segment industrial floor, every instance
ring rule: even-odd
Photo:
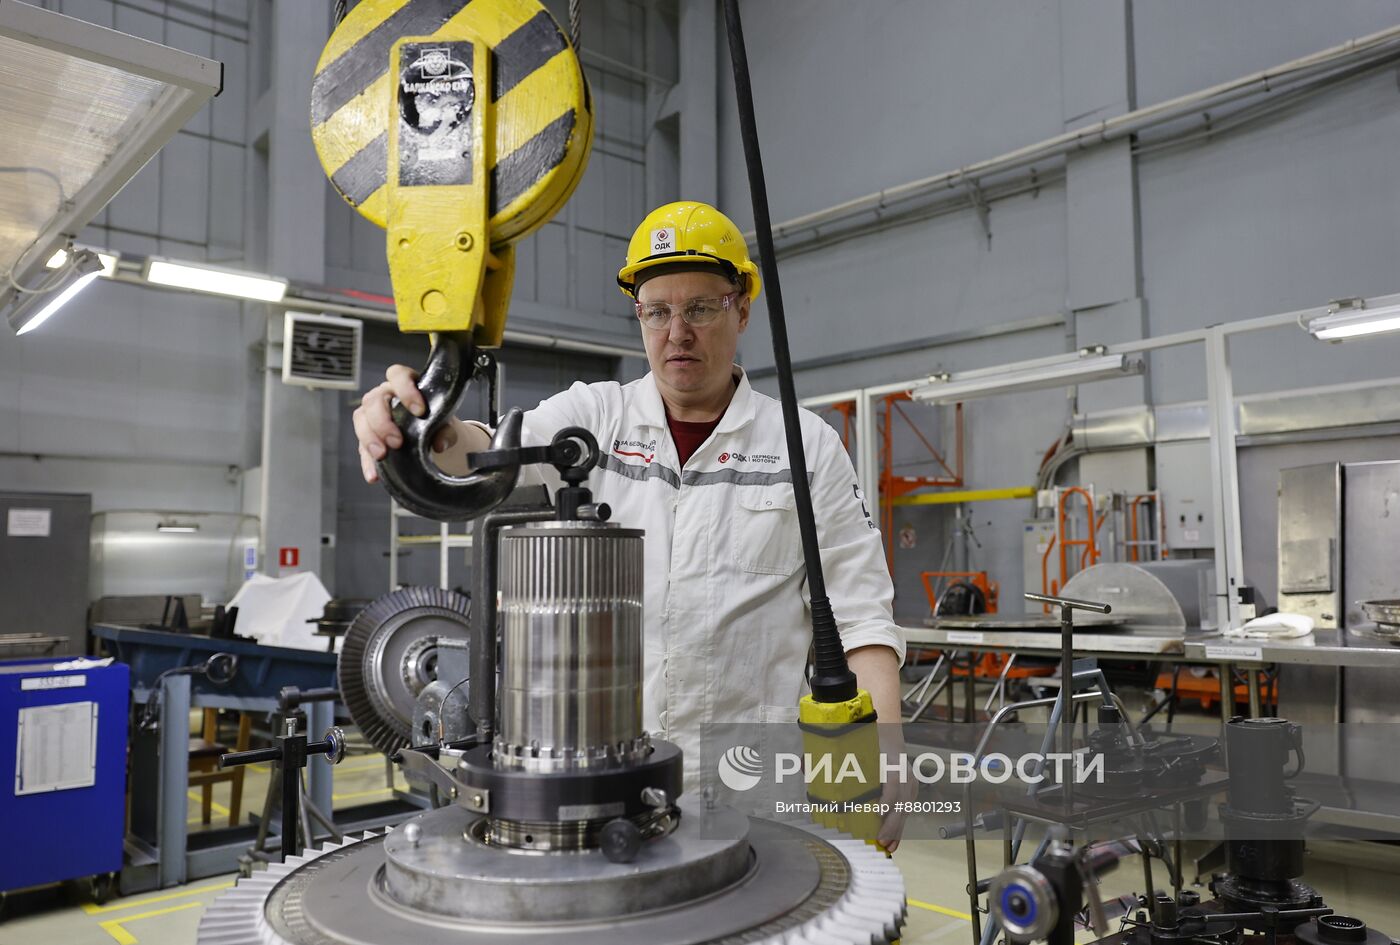
[[[232,873],[175,888],[114,899],[99,907],[78,887],[54,888],[10,897],[0,928],[1,945],[192,945],[203,909],[237,879]],[[972,944],[967,900],[965,847],[961,840],[924,839],[933,832],[928,824],[909,830],[895,858],[906,879],[909,913],[903,941],[907,945],[946,943]],[[1316,887],[1335,911],[1361,917],[1372,927],[1400,937],[1400,898],[1394,895],[1400,871],[1400,846],[1332,842],[1310,845],[1306,881]],[[335,809],[339,810],[390,797],[383,755],[371,752],[349,757],[335,771]],[[1142,889],[1141,866],[1128,862],[1104,879],[1104,899]],[[251,766],[244,787],[243,816],[260,811],[270,771],[266,766]],[[995,840],[978,842],[979,869],[986,876],[1002,861],[1000,843]],[[229,784],[214,786],[213,827],[228,823]],[[190,791],[189,830],[203,830],[199,792]],[[1165,885],[1165,869],[1157,863],[1157,884]],[[1082,931],[1079,941],[1090,941],[1093,934]],[[406,787],[396,771],[396,787]]]
[[[15,915],[0,923],[0,945],[192,945],[203,908],[234,882],[234,874],[168,890],[115,899],[100,907],[83,900],[74,892],[53,895],[44,901],[13,902]],[[910,909],[903,940],[904,945],[972,944],[964,887],[966,879],[964,847],[961,841],[907,839],[895,856],[905,876]],[[1361,916],[1370,926],[1396,935],[1400,928],[1400,903],[1393,894],[1400,866],[1393,861],[1361,865],[1342,865],[1326,862],[1313,852],[1307,878],[1339,913]],[[1135,864],[1126,864],[1104,882],[1105,898],[1139,888],[1141,873]],[[347,775],[343,792],[376,791],[383,778],[382,758],[376,767]],[[979,860],[989,868],[999,862],[1000,850],[997,843],[979,843]],[[1091,932],[1081,932],[1079,941],[1092,940]]]

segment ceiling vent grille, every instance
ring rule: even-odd
[[[356,319],[288,311],[285,316],[283,354],[283,379],[285,383],[317,388],[358,390],[359,384],[363,323]]]

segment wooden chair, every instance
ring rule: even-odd
[[[203,712],[202,737],[189,739],[190,772],[188,782],[191,787],[200,787],[202,792],[202,824],[209,825],[211,820],[214,784],[227,781],[232,785],[229,809],[229,827],[237,826],[240,819],[245,766],[238,766],[224,770],[218,768],[219,756],[230,751],[246,751],[250,746],[252,718],[248,712],[240,713],[236,742],[232,748],[218,741],[218,709],[206,708]]]

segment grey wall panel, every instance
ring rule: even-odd
[[[246,24],[240,27],[232,25],[222,27],[229,32],[221,32],[213,37],[213,58],[224,63],[225,82],[223,90],[208,106],[211,117],[211,132],[215,137],[230,141],[245,141],[247,130],[248,91],[247,73],[250,60],[247,41],[233,37],[247,37],[246,16],[234,21]]]
[[[757,113],[762,135],[773,220],[778,221],[878,189],[969,163],[1061,132],[1058,3],[960,0],[940,4],[913,0],[872,4],[809,0],[798,17],[783,3],[748,4],[743,11]],[[721,199],[746,226],[751,220],[733,111],[727,60],[721,67]]]
[[[114,22],[115,6],[112,0],[62,0],[58,10],[65,15],[75,17],[101,26],[112,27]]]
[[[108,207],[108,222],[113,228],[148,235],[158,235],[160,222],[161,171],[162,155],[157,153],[126,185],[113,199]],[[121,242],[113,242],[113,248],[120,248]]]
[[[532,236],[517,242],[515,246],[516,258],[516,267],[514,287],[512,298],[536,300],[537,294],[537,261],[536,238]]]
[[[80,458],[35,458],[31,456],[0,455],[0,479],[8,489],[91,493],[93,512],[129,509],[165,509],[181,511],[239,512],[239,491],[226,466],[218,465],[192,465],[187,462],[104,461],[99,463]]]
[[[1149,299],[1153,335],[1220,322],[1313,306],[1341,296],[1387,294],[1399,289],[1393,267],[1394,247],[1400,244],[1400,196],[1393,186],[1393,153],[1400,144],[1400,109],[1393,75],[1387,73],[1313,100],[1313,106],[1279,121],[1231,135],[1206,147],[1144,158],[1138,164],[1142,218],[1144,294]],[[1394,375],[1392,342],[1344,348],[1345,366],[1302,333],[1274,332],[1250,337],[1238,355],[1232,353],[1237,392],[1264,390],[1280,376],[1296,387]],[[1185,399],[1204,385],[1203,368],[1187,369],[1155,372],[1154,395],[1164,401]]]
[[[612,282],[612,292],[616,292],[616,283],[607,270],[611,262],[604,236],[595,232],[576,229],[573,260],[574,283],[571,301],[574,307],[584,311],[601,312],[609,300],[605,294]],[[614,275],[617,267],[612,268]]]
[[[840,244],[830,250],[799,254],[783,261],[782,280],[794,360],[1050,314],[1062,309],[1066,290],[1066,262],[1064,254],[1065,190],[1059,186],[1046,188],[1036,197],[1013,198],[997,204],[991,214],[993,237],[990,249],[974,214],[955,214],[896,228]],[[745,340],[744,353],[749,365],[772,364],[764,296],[754,308],[758,317]]]
[[[1135,298],[1138,294],[1137,227],[1133,165],[1130,142],[1120,141],[1072,157],[1067,166],[1066,228],[1068,236],[1068,308],[1078,310],[1111,305]],[[1141,337],[1142,323],[1134,324],[1134,337]]]
[[[569,294],[566,280],[568,257],[567,231],[563,223],[551,222],[541,227],[534,235],[537,265],[537,297],[539,302],[563,307],[569,305]]]
[[[37,633],[66,638],[54,651],[55,655],[82,655],[85,643],[91,498],[86,495],[61,495],[46,487],[42,492],[27,494],[9,491],[0,494],[0,516],[14,509],[48,510],[48,534],[19,536],[0,533],[0,598],[5,601],[3,633]]]
[[[1129,110],[1132,73],[1129,40],[1131,36],[1129,0],[1060,0],[1059,6],[1061,55],[1060,66],[1063,117],[1066,128],[1119,115]]]
[[[159,231],[164,238],[196,245],[207,245],[209,230],[208,210],[209,204],[211,141],[185,132],[177,135],[162,150],[162,173],[160,179],[160,210]]]
[[[116,29],[158,43],[163,42],[165,33],[165,20],[160,14],[159,8],[145,9],[129,4],[117,4],[114,25]]]
[[[148,305],[142,313],[140,331],[140,372],[132,381],[139,399],[130,421],[138,432],[138,455],[184,456],[235,465],[241,460],[241,432],[245,422],[241,334],[237,301],[166,294],[164,304]]]
[[[1227,4],[1208,0],[1136,0],[1132,4],[1135,37],[1134,58],[1139,106],[1146,106],[1276,65],[1396,24],[1396,7],[1390,0],[1352,0],[1344,5],[1301,3],[1280,5],[1270,0],[1236,0]]]
[[[246,200],[244,188],[246,150],[242,146],[214,140],[210,144],[208,241],[210,261],[234,262],[242,259]]]

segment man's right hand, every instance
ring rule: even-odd
[[[376,465],[391,450],[403,446],[403,434],[392,418],[391,409],[395,401],[401,402],[413,415],[422,417],[428,408],[422,394],[417,387],[418,372],[405,365],[393,365],[386,370],[386,381],[366,392],[359,407],[352,413],[363,475],[368,484],[379,481]],[[433,451],[443,455],[463,439],[462,432],[466,425],[455,417],[434,436]],[[452,463],[439,463],[443,466],[456,465]]]

